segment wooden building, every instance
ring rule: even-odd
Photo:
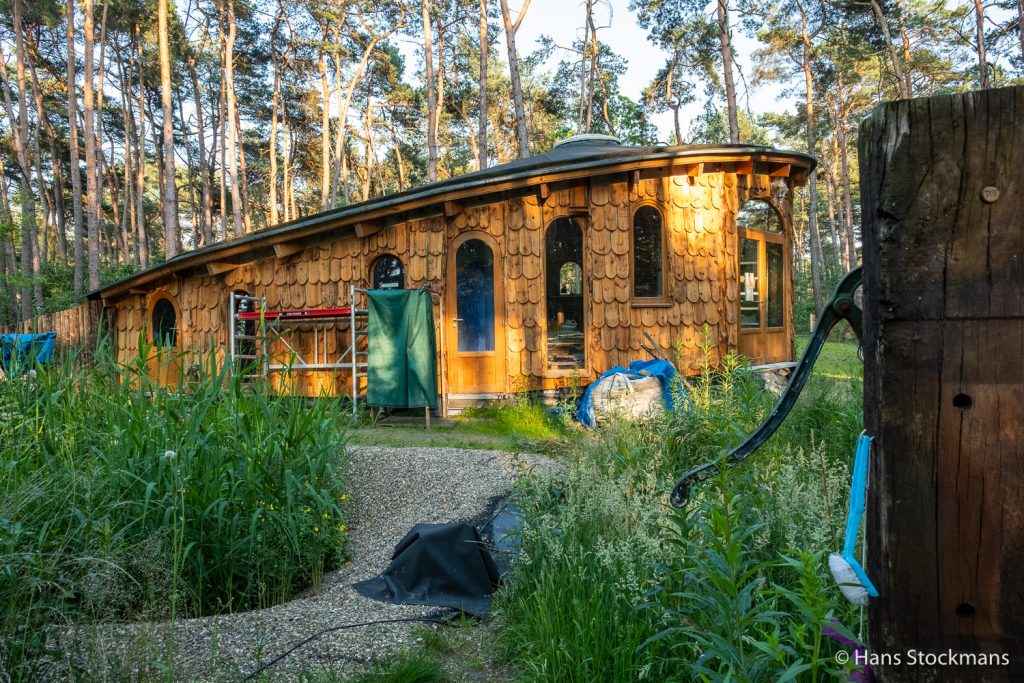
[[[297,220],[179,256],[90,294],[108,310],[120,359],[129,362],[155,333],[193,363],[203,354],[230,355],[231,293],[243,293],[263,300],[267,311],[284,309],[310,311],[349,306],[350,288],[429,287],[435,294],[442,392],[454,401],[588,383],[606,368],[646,357],[644,332],[678,359],[681,371],[697,371],[705,333],[717,356],[735,348],[758,364],[791,360],[793,346],[791,252],[793,187],[804,183],[815,162],[807,155],[754,146],[624,146],[605,136],[577,136],[561,143],[547,153]],[[288,353],[333,357],[349,343],[347,324],[341,320],[330,326],[299,325],[287,342]],[[287,373],[290,388],[305,394],[346,393],[352,382],[346,371],[315,368]]]

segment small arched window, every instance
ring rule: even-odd
[[[153,302],[151,310],[150,328],[152,332],[152,342],[160,347],[173,348],[177,345],[178,317],[177,307],[168,295],[160,295]]]
[[[663,229],[661,213],[655,208],[650,206],[642,206],[634,213],[633,230],[633,296],[637,298],[659,298],[664,296],[664,258]]]
[[[371,269],[371,277],[373,289],[404,289],[404,268],[399,258],[392,255],[385,255],[377,259],[374,263]]]

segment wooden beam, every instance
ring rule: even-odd
[[[274,251],[277,258],[285,258],[301,251],[306,248],[306,244],[295,242],[287,242],[283,243],[278,243],[273,245]]]
[[[446,201],[443,203],[445,216],[449,218],[460,214],[464,209],[462,202],[452,201]]]
[[[367,221],[365,222],[359,222],[355,223],[355,231],[357,236],[361,238],[369,236],[381,231],[384,227],[380,222],[372,221]]]
[[[753,160],[747,160],[745,161],[740,161],[735,163],[735,173],[739,175],[748,175],[753,174],[754,166]]]
[[[701,163],[691,164],[686,166],[686,175],[691,177],[695,177],[701,175],[704,171],[705,164],[702,161]]]
[[[541,201],[546,201],[550,194],[550,188],[548,183],[541,183],[538,187],[538,195]]]
[[[209,275],[214,276],[220,275],[234,270],[240,267],[240,264],[220,261],[222,262],[211,262],[207,264],[207,271]]]
[[[151,293],[151,290],[143,288],[129,288],[129,294],[134,295],[147,295]]]
[[[771,177],[789,177],[791,173],[791,164],[773,164],[769,166],[770,171],[768,175]]]

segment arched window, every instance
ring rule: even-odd
[[[399,258],[392,255],[384,255],[377,259],[371,268],[373,289],[400,289],[404,288],[404,268]]]
[[[563,217],[552,221],[547,228],[545,258],[547,343],[547,366],[549,370],[575,370],[585,367],[583,272],[583,234],[579,224],[571,218]]]
[[[150,318],[150,327],[153,343],[162,347],[173,348],[177,345],[178,315],[177,307],[169,295],[161,294],[152,302]]]
[[[634,213],[633,228],[633,297],[638,298],[659,298],[664,296],[664,234],[661,214],[656,208],[649,206],[642,206]]]
[[[783,227],[780,215],[776,209],[768,202],[764,200],[751,200],[744,203],[737,215],[737,224],[741,229],[748,229],[774,233],[783,233]]]

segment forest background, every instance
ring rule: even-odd
[[[290,220],[546,151],[559,139],[586,132],[616,135],[626,144],[754,143],[807,151],[819,158],[818,170],[796,197],[794,245],[799,327],[821,305],[832,283],[858,260],[857,122],[876,104],[889,100],[1024,82],[1023,0],[582,0],[578,2],[481,0],[88,0],[0,0],[0,327],[75,305],[88,291],[180,253]],[[611,48],[639,29],[647,39],[622,55]],[[653,66],[640,75],[627,71],[631,57]]]

